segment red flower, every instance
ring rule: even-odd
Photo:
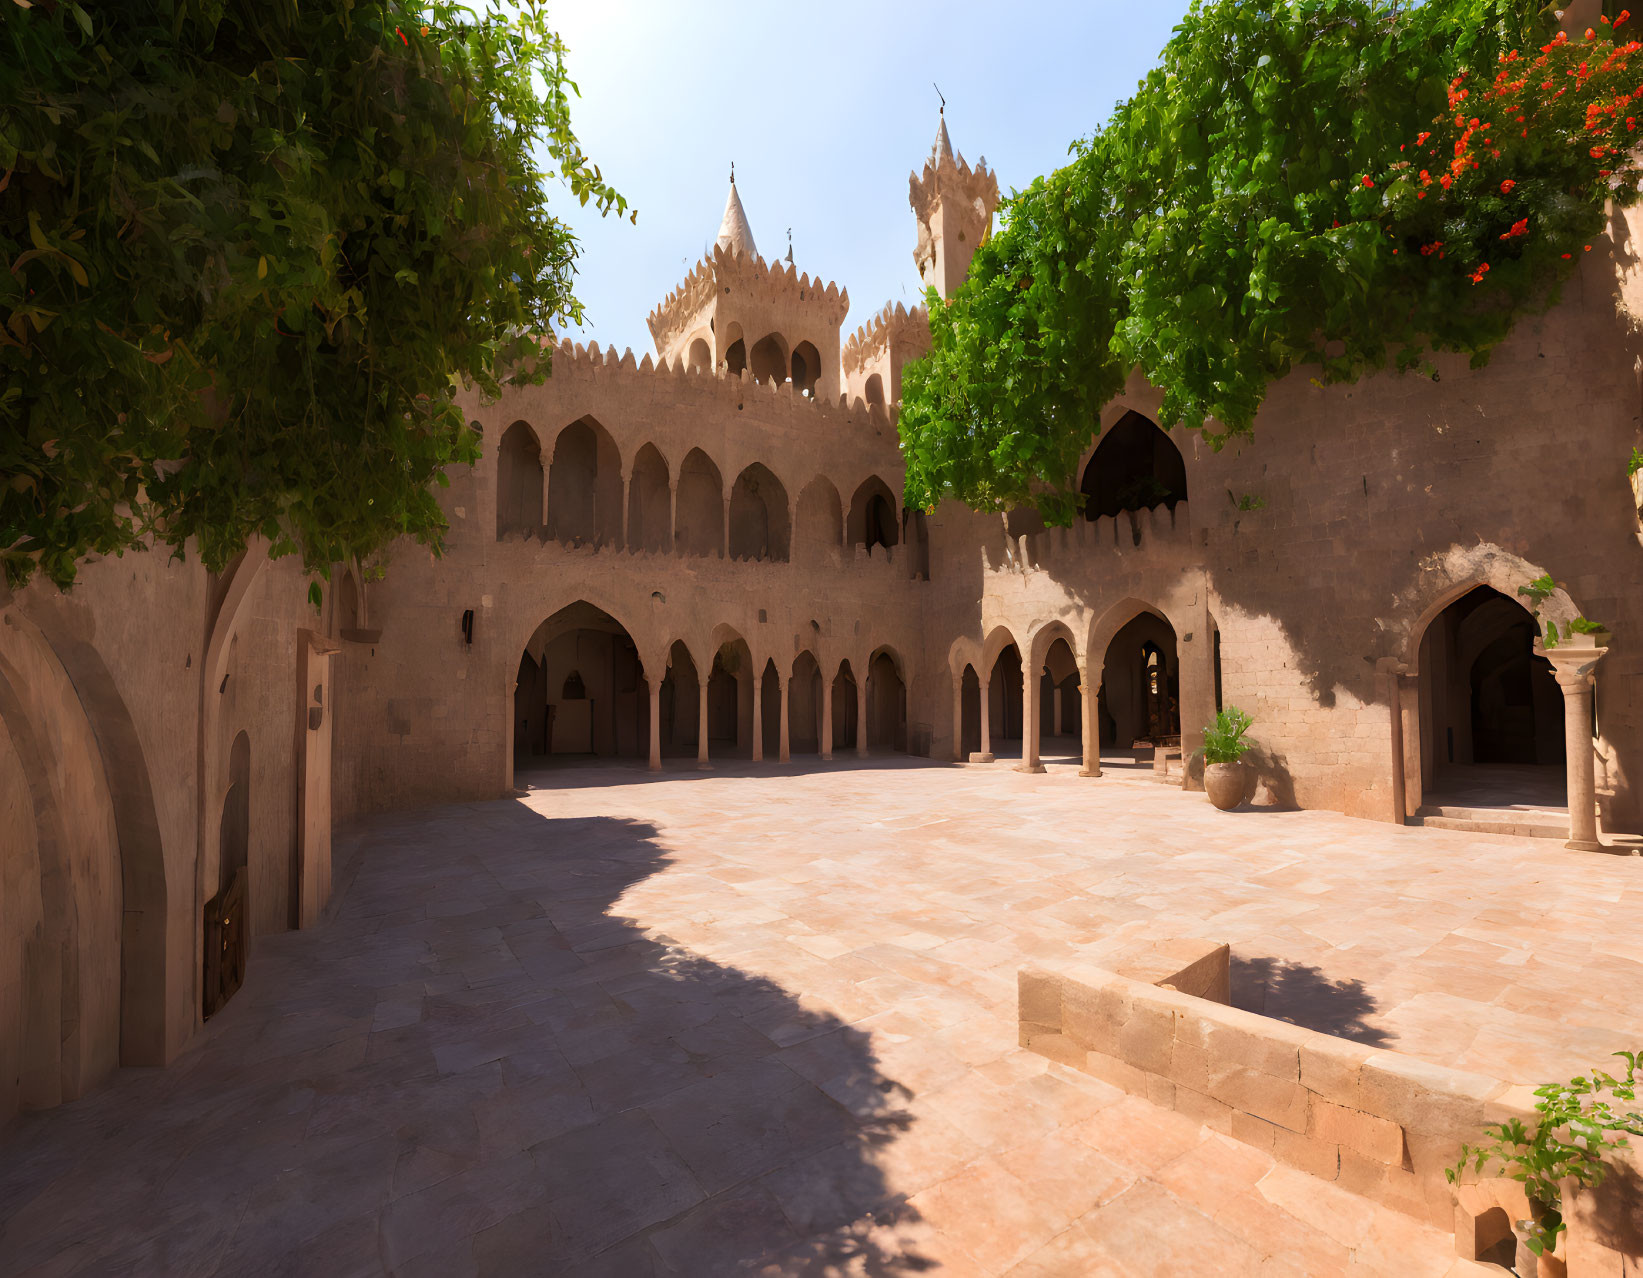
[[[1440,179],[1441,186],[1446,190],[1451,188],[1453,179],[1451,175],[1445,174]]]
[[[1421,132],[1416,139],[1417,145],[1424,145],[1428,139],[1432,136],[1430,132]]]
[[[1375,184],[1369,175],[1365,174],[1361,180],[1361,185],[1365,188],[1373,188]]]
[[[1507,179],[1501,182],[1500,189],[1502,194],[1509,194],[1516,184],[1514,180]]]
[[[396,26],[395,31],[398,36],[406,47],[408,47],[408,39],[400,28]]]
[[[1484,276],[1490,269],[1488,263],[1483,263],[1474,271],[1470,273],[1469,277],[1475,285],[1481,282]]]
[[[1528,231],[1528,219],[1524,218],[1514,223],[1508,231],[1501,234],[1500,239],[1507,240],[1526,235]]]
[[[1622,10],[1612,24],[1614,28],[1617,28],[1628,20],[1631,16],[1628,10]]]

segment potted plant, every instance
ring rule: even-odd
[[[1598,1186],[1608,1169],[1602,1158],[1608,1151],[1628,1145],[1624,1133],[1643,1136],[1643,1113],[1630,1107],[1636,1102],[1636,1073],[1643,1060],[1643,1053],[1617,1052],[1627,1067],[1622,1078],[1594,1069],[1590,1076],[1536,1088],[1538,1119],[1532,1132],[1519,1118],[1485,1128],[1489,1141],[1478,1146],[1463,1145],[1459,1161],[1444,1173],[1451,1184],[1457,1184],[1469,1166],[1480,1175],[1489,1165],[1498,1164],[1497,1174],[1523,1183],[1529,1205],[1529,1218],[1513,1222],[1519,1245],[1517,1272],[1522,1276],[1536,1273],[1540,1258],[1553,1256],[1564,1229],[1561,1181],[1569,1179],[1582,1186]]]
[[[1203,755],[1205,761],[1204,780],[1205,790],[1211,802],[1217,809],[1225,811],[1239,806],[1243,801],[1248,788],[1247,770],[1241,758],[1251,747],[1243,738],[1253,721],[1247,713],[1235,707],[1228,707],[1217,713],[1216,719],[1204,730]]]

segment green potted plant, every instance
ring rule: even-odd
[[[1227,707],[1217,713],[1216,718],[1204,731],[1203,756],[1205,761],[1204,780],[1205,790],[1212,804],[1219,810],[1229,810],[1241,805],[1248,790],[1247,769],[1241,758],[1252,746],[1243,737],[1254,721],[1247,713],[1235,707]]]
[[[1585,1187],[1600,1184],[1608,1169],[1602,1158],[1608,1151],[1628,1145],[1624,1133],[1643,1136],[1643,1113],[1631,1108],[1636,1099],[1636,1075],[1643,1053],[1616,1052],[1628,1067],[1621,1078],[1594,1069],[1589,1077],[1577,1077],[1564,1084],[1551,1084],[1536,1089],[1538,1119],[1532,1131],[1519,1118],[1485,1128],[1490,1140],[1477,1146],[1463,1145],[1458,1162],[1444,1173],[1452,1185],[1469,1169],[1481,1176],[1487,1167],[1498,1167],[1496,1174],[1522,1183],[1529,1203],[1529,1218],[1513,1222],[1518,1241],[1518,1274],[1534,1274],[1539,1258],[1552,1255],[1566,1226],[1563,1219],[1562,1182],[1569,1179]]]

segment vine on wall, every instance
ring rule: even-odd
[[[1389,366],[1434,377],[1432,351],[1462,352],[1480,366],[1522,316],[1544,310],[1605,228],[1608,202],[1634,203],[1640,169],[1633,154],[1643,116],[1643,44],[1627,39],[1625,10],[1574,40],[1553,33],[1552,16],[1526,0],[1431,0],[1412,8],[1387,0],[1295,0],[1282,6],[1220,0],[1193,6],[1147,78],[1099,132],[1074,144],[1072,161],[1004,202],[1001,230],[977,251],[968,279],[947,307],[931,294],[932,354],[906,370],[901,425],[910,506],[953,496],[981,510],[1036,505],[1048,523],[1068,523],[1078,508],[1075,466],[1098,426],[1100,411],[1137,369],[1162,392],[1161,423],[1201,430],[1215,447],[1249,432],[1271,382],[1309,366],[1320,384],[1347,382]]]

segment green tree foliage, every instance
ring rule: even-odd
[[[92,6],[61,0],[0,0],[0,488],[0,556],[13,586],[39,572],[66,586],[83,557],[158,541],[179,549],[192,538],[208,567],[220,568],[257,533],[278,553],[299,552],[312,573],[408,534],[438,549],[445,524],[431,488],[450,463],[472,463],[481,445],[452,400],[463,383],[494,396],[512,376],[545,377],[548,358],[533,336],[582,313],[572,290],[576,240],[548,208],[553,185],[606,214],[627,209],[573,137],[562,45],[534,0],[507,12],[474,13],[446,0],[132,0]]]
[[[1203,430],[1215,446],[1249,431],[1271,382],[1308,365],[1321,383],[1348,381],[1388,365],[1431,372],[1429,351],[1463,352],[1480,364],[1522,314],[1544,308],[1604,224],[1606,200],[1634,201],[1637,172],[1628,157],[1642,109],[1636,44],[1617,44],[1608,20],[1588,39],[1552,42],[1551,18],[1526,0],[1285,0],[1215,0],[1194,4],[1148,77],[1099,132],[1073,145],[1071,162],[1005,201],[1002,230],[978,249],[966,283],[945,309],[931,293],[932,354],[906,370],[901,420],[909,505],[956,497],[981,510],[1036,504],[1049,523],[1067,523],[1079,507],[1074,470],[1107,404],[1136,369],[1162,392],[1162,423]]]

